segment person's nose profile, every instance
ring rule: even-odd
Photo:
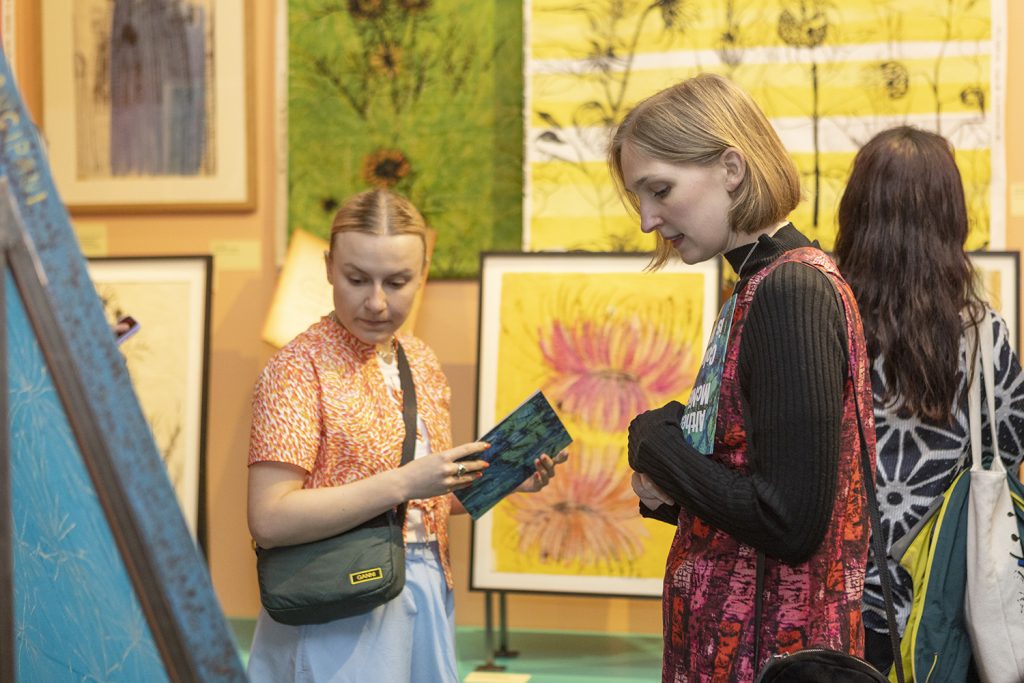
[[[641,230],[644,234],[654,232],[662,222],[653,211],[641,208],[640,223]]]
[[[662,221],[656,220],[652,217],[648,217],[640,216],[640,231],[646,233],[655,231],[658,225],[662,224]]]

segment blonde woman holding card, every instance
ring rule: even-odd
[[[248,522],[254,540],[262,549],[301,544],[337,535],[404,503],[408,503],[404,530],[406,583],[401,595],[369,612],[324,623],[294,626],[276,622],[263,610],[258,618],[248,669],[253,682],[322,681],[361,683],[456,682],[453,587],[447,532],[448,514],[464,512],[451,492],[473,485],[488,465],[475,457],[488,446],[481,442],[452,446],[448,384],[436,356],[419,338],[397,334],[410,311],[425,270],[425,222],[410,201],[388,190],[371,190],[346,201],[334,218],[329,252],[325,256],[327,278],[333,288],[334,310],[275,354],[261,374],[255,388],[249,454]],[[407,359],[416,395],[415,458],[399,467],[405,433],[398,357],[399,344]],[[535,473],[517,490],[534,493],[545,486],[565,453],[553,458],[543,455],[535,461]]]

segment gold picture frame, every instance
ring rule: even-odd
[[[42,0],[43,124],[54,181],[71,214],[123,212],[219,211],[250,210],[254,205],[252,86],[248,39],[252,11],[248,0],[165,0],[141,5],[127,0]]]

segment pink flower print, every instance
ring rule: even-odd
[[[631,488],[628,474],[615,465],[623,457],[618,446],[593,447],[586,445],[575,445],[570,448],[570,459],[558,468],[557,473],[548,486],[537,493],[510,496],[506,502],[517,525],[518,550],[524,553],[536,552],[543,563],[578,563],[584,565],[619,565],[635,560],[642,552],[649,533],[637,511],[637,499]]]
[[[654,322],[634,316],[629,318],[613,317],[602,320],[588,319],[571,321],[555,320],[538,335],[544,363],[551,373],[542,390],[557,404],[559,411],[590,426],[609,431],[625,431],[633,417],[646,410],[682,396],[692,386],[696,370],[691,346]]]

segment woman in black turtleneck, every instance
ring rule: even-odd
[[[636,417],[629,429],[629,459],[642,514],[679,526],[667,562],[664,592],[664,680],[750,680],[772,654],[819,646],[860,655],[863,650],[860,602],[869,535],[859,457],[858,402],[869,449],[875,449],[868,362],[856,304],[832,261],[785,219],[799,201],[798,171],[762,112],[747,94],[723,78],[705,73],[657,93],[635,107],[616,130],[608,156],[612,174],[640,216],[641,230],[658,234],[657,268],[674,254],[690,264],[725,255],[741,279],[715,327],[722,341],[711,340],[688,407],[675,401]],[[766,555],[759,652],[755,654],[754,601],[757,552]]]

